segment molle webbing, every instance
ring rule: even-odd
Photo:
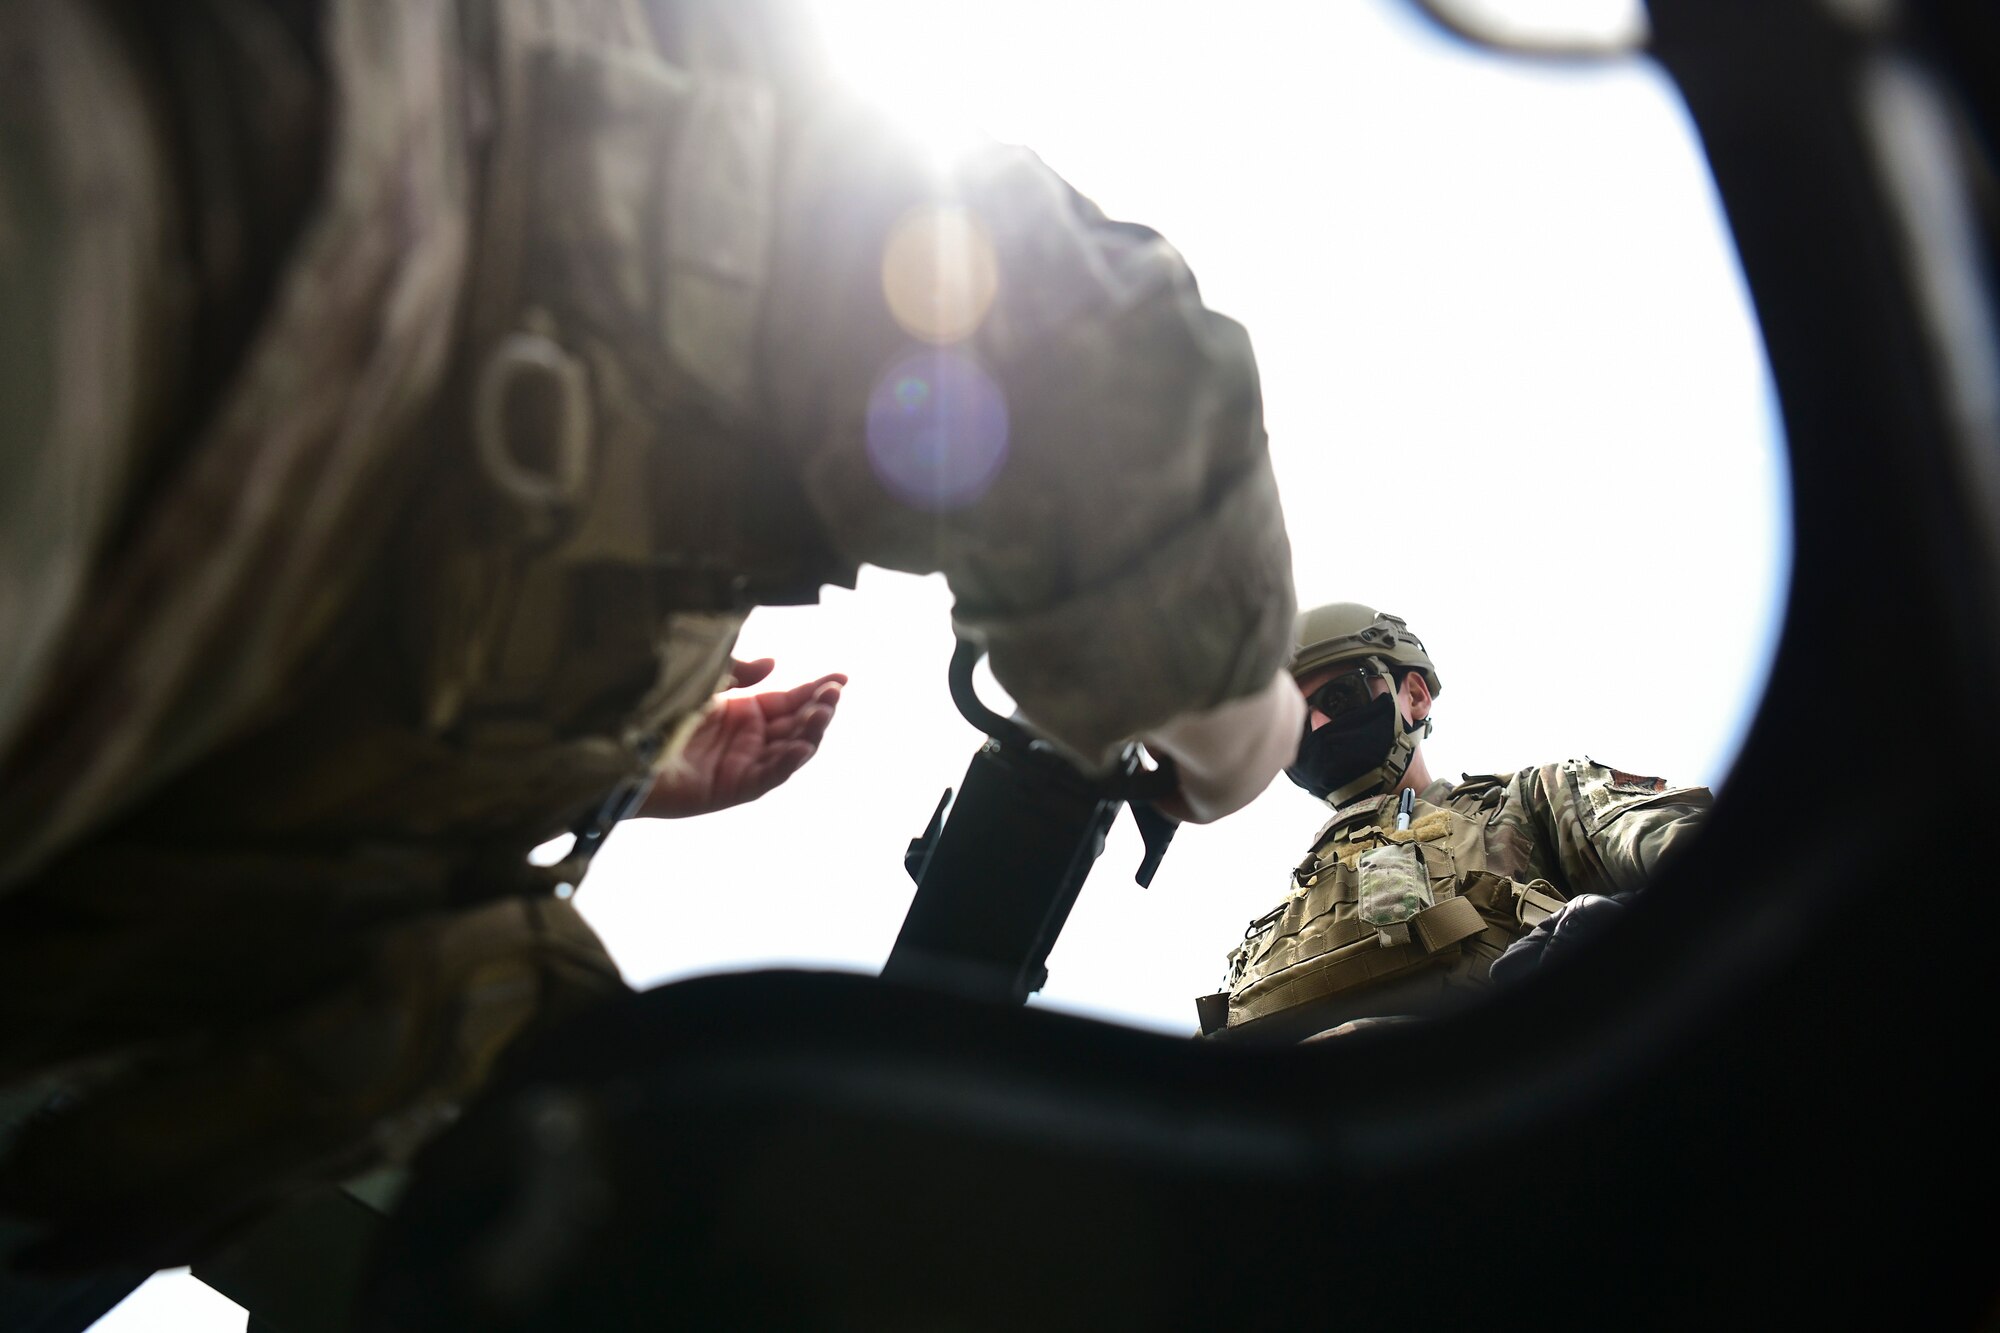
[[[1327,942],[1325,951],[1260,984],[1253,993],[1230,1003],[1229,1026],[1236,1026],[1400,974],[1429,963],[1434,955],[1478,934],[1487,925],[1474,904],[1463,897],[1451,897],[1419,913],[1409,922],[1413,937],[1412,943],[1385,947],[1376,942],[1376,929],[1357,919],[1341,922]],[[1345,949],[1344,957],[1330,956]]]

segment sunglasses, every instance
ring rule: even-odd
[[[1307,707],[1333,721],[1368,704],[1372,697],[1370,685],[1375,673],[1368,668],[1357,668],[1329,678],[1306,697]]]

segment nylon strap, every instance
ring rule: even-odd
[[[1410,922],[1417,940],[1429,955],[1477,934],[1485,928],[1486,923],[1474,904],[1462,897],[1451,897],[1420,912]]]
[[[1532,929],[1564,906],[1566,901],[1557,894],[1549,880],[1537,879],[1525,885],[1500,876],[1479,872],[1469,877],[1464,896],[1477,907],[1498,916],[1512,916],[1524,931]]]

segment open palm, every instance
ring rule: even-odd
[[[787,690],[723,699],[704,717],[676,762],[659,774],[637,814],[644,816],[674,818],[713,812],[754,799],[784,783],[813,756],[832,718],[847,676],[836,672]],[[732,688],[741,689],[761,681],[774,669],[772,658],[732,664]]]

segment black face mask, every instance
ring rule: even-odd
[[[1296,760],[1285,772],[1292,782],[1321,799],[1385,762],[1395,741],[1397,715],[1393,696],[1383,693],[1350,715],[1305,733]]]

